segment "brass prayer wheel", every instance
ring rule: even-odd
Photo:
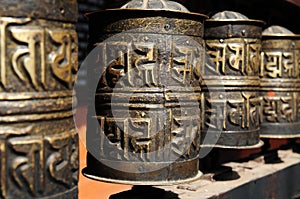
[[[278,26],[271,26],[263,32],[260,75],[261,79],[261,123],[261,137],[266,138],[295,138],[300,137],[300,100],[299,96],[300,88],[299,70],[300,52],[300,35],[297,35],[282,27]]]
[[[1,2],[0,13],[0,146],[0,198],[77,198],[78,162],[78,140],[73,119],[72,101],[73,95],[72,89],[77,69],[77,36],[74,24],[77,19],[77,4],[75,0],[55,1],[23,1],[19,0],[15,1],[6,0]]]
[[[200,96],[199,71],[204,62],[203,22],[206,16],[189,12],[181,5],[172,1],[156,0],[133,0],[120,9],[101,11],[88,14],[90,30],[90,50],[92,55],[88,62],[88,76],[91,83],[90,87],[95,84],[94,78],[97,84],[96,94],[93,93],[91,105],[89,109],[87,132],[87,168],[82,171],[84,175],[93,179],[107,182],[142,185],[158,185],[182,183],[197,179],[201,174],[199,170],[198,156],[200,148],[200,113],[199,106]]]
[[[205,66],[201,72],[203,80],[201,84],[203,85],[203,99],[205,99],[201,104],[203,112],[202,133],[201,144],[205,147],[234,148],[238,149],[259,147],[261,144],[259,137],[259,107],[260,103],[259,98],[259,71],[261,47],[261,38],[263,21],[249,19],[239,13],[227,11],[216,14],[205,22],[205,38],[207,57]]]

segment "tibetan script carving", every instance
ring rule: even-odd
[[[7,47],[8,49],[7,43],[8,27],[9,25],[18,24],[24,24],[30,21],[30,19],[19,19],[7,17],[1,17],[0,20],[0,42],[1,40],[0,49],[0,60],[1,58],[0,67],[0,82],[5,88],[8,84],[7,75],[6,69],[7,71],[8,53]]]
[[[272,52],[265,51],[261,53],[261,65],[260,76],[266,78],[291,78],[295,79],[295,78],[299,79],[299,69],[300,55],[300,51],[298,50],[294,50],[289,52],[274,51],[270,51]]]
[[[266,97],[268,96],[263,97],[262,106],[262,115],[263,121],[270,122],[270,123],[287,122],[293,122],[297,121],[297,103],[298,93],[295,92],[290,95],[286,96],[272,97]]]
[[[260,56],[261,46],[257,39],[237,39],[233,40],[229,39],[221,42],[221,43],[217,40],[206,40],[206,46],[208,50],[208,54],[215,65],[216,66],[211,66],[206,69],[205,72],[206,75],[212,74],[217,75],[231,75],[254,76],[258,75]]]
[[[43,191],[44,186],[44,177],[43,173],[44,167],[44,144],[41,137],[28,137],[27,139],[21,138],[14,138],[10,140],[11,147],[13,148],[16,153],[21,154],[15,158],[11,166],[11,174],[14,180],[20,189],[29,190],[34,197],[39,192]]]
[[[13,74],[21,83],[25,83],[31,86],[35,91],[46,90],[50,90],[53,88],[49,88],[49,77],[48,71],[49,64],[51,65],[53,76],[54,77],[66,84],[71,88],[75,79],[75,74],[77,71],[77,44],[77,36],[76,31],[57,28],[46,28],[42,26],[33,25],[30,19],[19,19],[6,17],[2,17],[0,20],[0,38],[1,42],[0,49],[0,82],[4,89],[5,89],[15,86],[14,77],[8,77],[7,74]]]
[[[55,76],[60,80],[66,83],[71,88],[74,81],[74,74],[72,70],[77,71],[77,64],[78,64],[76,60],[77,52],[77,47],[75,44],[77,41],[77,35],[75,31],[69,31],[62,29],[61,30],[57,29],[55,30],[49,30],[49,35],[50,33],[51,38],[55,43],[59,44],[58,52],[52,52],[50,56],[51,56],[51,60],[52,70]]]

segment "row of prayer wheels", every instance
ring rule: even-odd
[[[158,185],[182,183],[198,179],[201,175],[199,168],[199,154],[202,149],[216,147],[223,148],[246,149],[257,148],[263,145],[259,138],[294,138],[300,135],[299,87],[300,37],[283,28],[275,26],[263,31],[264,21],[252,20],[238,13],[227,11],[216,14],[209,19],[204,15],[190,12],[180,4],[171,1],[155,0],[133,0],[121,8],[95,12],[88,14],[90,31],[89,46],[90,53],[87,62],[91,102],[88,115],[87,138],[87,166],[82,173],[91,179],[115,183],[142,185]]]
[[[199,168],[199,152],[204,148],[214,147],[243,149],[261,146],[260,137],[275,138],[293,138],[299,136],[299,106],[298,100],[300,37],[280,28],[267,29],[262,35],[263,21],[250,20],[243,16],[232,12],[223,12],[209,19],[204,15],[190,12],[180,4],[171,1],[159,0],[133,0],[121,8],[92,13],[88,15],[90,25],[89,54],[83,65],[88,67],[88,86],[90,103],[87,120],[87,140],[86,145],[88,150],[87,167],[83,172],[89,178],[110,182],[146,185],[183,183],[198,179],[201,175]],[[77,17],[77,5],[75,0],[55,1],[13,1],[5,0],[0,9],[0,82],[0,198],[77,198],[78,164],[78,139],[73,118],[73,86],[78,68],[77,57],[78,45],[75,24]]]

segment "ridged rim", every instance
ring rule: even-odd
[[[105,14],[111,12],[153,12],[154,17],[155,15],[155,13],[159,13],[174,14],[174,16],[178,15],[179,14],[190,16],[199,17],[206,19],[210,18],[206,15],[198,13],[192,12],[177,11],[169,10],[150,10],[152,9],[147,10],[137,9],[107,9],[105,10],[100,10],[91,12],[84,14],[85,17],[90,18],[91,15],[101,14]]]

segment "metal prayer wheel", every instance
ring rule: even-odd
[[[91,88],[96,83],[96,96],[94,92],[88,116],[87,137],[87,168],[83,170],[83,174],[90,178],[101,181],[142,185],[173,184],[186,182],[197,179],[201,174],[198,169],[198,156],[200,148],[200,113],[199,106],[200,96],[199,71],[204,62],[203,22],[206,17],[203,15],[189,12],[181,5],[172,1],[154,0],[144,1],[136,0],[128,3],[120,9],[107,10],[88,14],[90,30],[90,47],[92,55],[88,62],[88,74]]]
[[[205,67],[201,71],[203,82],[202,80],[204,100],[201,104],[203,112],[202,132],[201,145],[209,147],[232,148],[248,148],[259,147],[261,144],[259,137],[259,78],[259,70],[261,46],[261,38],[263,22],[258,20],[251,20],[239,13],[227,11],[215,14],[211,19],[206,20],[205,25],[205,37],[207,56]]]
[[[8,1],[1,1],[0,16],[0,139],[0,198],[77,198],[78,162],[78,149],[77,144],[78,140],[73,119],[72,101],[73,95],[72,89],[77,69],[77,36],[74,24],[77,18],[77,4],[75,0],[58,1]]]
[[[263,32],[260,75],[261,79],[261,128],[261,137],[266,138],[293,138],[300,137],[300,100],[299,96],[300,86],[299,72],[300,50],[300,35],[297,35],[282,27],[278,26],[271,26]]]

